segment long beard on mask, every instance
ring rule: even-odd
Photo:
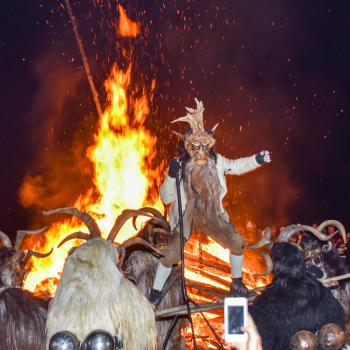
[[[228,224],[221,216],[219,193],[220,193],[220,185],[214,160],[210,159],[206,165],[197,165],[192,158],[185,166],[184,177],[184,184],[186,196],[186,206],[184,216],[184,222],[191,228],[191,232],[200,231],[210,235],[215,232],[226,231],[228,228]]]

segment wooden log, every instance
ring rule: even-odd
[[[197,266],[193,266],[188,265],[186,268],[191,271],[198,272],[200,275],[209,279],[216,282],[217,283],[226,287],[230,287],[231,284],[232,283],[225,280],[214,274],[209,273],[204,270],[204,269]]]
[[[228,297],[229,292],[225,290],[211,285],[195,282],[190,281],[189,280],[188,285],[191,289],[196,289],[211,295],[216,298],[222,299],[226,297]]]
[[[212,267],[225,273],[230,274],[231,272],[231,267],[227,264],[221,260],[208,253],[205,253],[205,256],[203,260],[203,266],[207,266]],[[185,264],[186,266],[186,262],[195,262],[200,264],[200,260],[199,257],[189,252],[185,251]]]
[[[156,319],[166,318],[171,317],[177,315],[181,316],[183,315],[187,315],[187,307],[186,305],[182,305],[176,307],[164,309],[162,310],[156,311]],[[224,303],[220,300],[219,302],[215,303],[207,303],[199,304],[198,306],[193,304],[194,303],[190,303],[190,309],[192,313],[205,312],[213,310],[218,310],[223,309]]]

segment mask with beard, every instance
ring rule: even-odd
[[[189,123],[191,127],[191,132],[184,135],[175,132],[184,142],[184,146],[187,152],[195,163],[199,165],[207,165],[209,160],[209,155],[211,148],[215,145],[215,140],[213,134],[218,124],[216,124],[209,132],[204,128],[203,121],[203,114],[204,108],[202,102],[196,99],[196,109],[186,107],[187,112],[186,116],[180,117],[173,121],[172,123],[182,121]]]

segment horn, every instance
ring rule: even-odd
[[[133,217],[141,215],[149,217],[153,217],[151,215],[147,213],[140,210],[125,209],[116,219],[116,220],[107,238],[107,240],[113,242],[115,239],[121,228],[125,223],[128,220]]]
[[[141,210],[142,212],[146,212],[152,214],[156,217],[160,218],[164,218],[164,215],[158,210],[152,207],[143,207],[138,210]]]
[[[328,241],[326,245],[322,246],[321,250],[322,248],[322,252],[327,253],[331,251],[333,246],[332,242],[330,241]]]
[[[299,225],[290,225],[284,228],[280,233],[277,238],[276,242],[279,243],[284,242],[288,242],[289,239],[301,230],[301,225],[297,224]]]
[[[17,249],[19,249],[21,244],[23,240],[26,235],[38,235],[42,233],[47,230],[47,228],[46,226],[42,228],[37,230],[18,230],[17,232],[15,244],[14,248]]]
[[[345,244],[347,242],[346,233],[346,231],[344,225],[340,222],[336,220],[327,220],[323,222],[317,227],[318,232],[319,231],[322,231],[325,227],[329,226],[333,226],[337,228],[340,232],[340,234]]]
[[[151,225],[147,225],[146,227],[147,237],[149,241],[152,245],[154,244],[154,240],[153,237],[154,233],[152,228]]]
[[[258,276],[265,276],[271,273],[273,269],[273,263],[270,254],[263,252],[261,255],[265,262],[265,265],[266,267],[264,272],[257,274],[254,275]]]
[[[164,235],[168,235],[168,236],[173,234],[173,232],[169,230],[165,230],[162,228],[153,228],[152,230],[154,235],[156,233]]]
[[[199,127],[198,128],[196,123],[190,115],[185,115],[187,116],[180,117],[170,122],[173,123],[179,122],[181,121],[189,123],[192,130],[195,130],[199,128],[201,130],[203,129]]]
[[[220,123],[216,123],[212,129],[211,130],[212,133],[214,133],[219,124]]]
[[[246,245],[245,243],[245,247],[249,249],[257,249],[267,246],[270,248],[272,247],[272,242],[271,240],[272,232],[271,228],[267,227],[263,230],[262,237],[262,238],[256,243],[252,245]]]
[[[127,248],[134,245],[142,245],[150,249],[158,255],[160,256],[164,256],[164,253],[160,250],[156,248],[146,241],[142,239],[139,237],[133,237],[123,242],[122,247]]]
[[[154,216],[151,220],[146,223],[149,223],[154,224],[154,223],[159,225],[165,228],[166,229],[169,227],[170,230],[170,228],[168,224],[164,218],[163,214],[161,212],[154,208],[150,207],[143,207],[139,209],[138,209],[141,213],[141,215],[145,212],[153,215]],[[133,226],[137,231],[136,222],[137,216],[134,216],[132,222]],[[164,220],[167,223],[165,224],[164,225]]]
[[[36,252],[31,250],[27,250],[27,253],[24,259],[23,260],[24,265],[23,265],[24,267],[32,255],[38,258],[45,258],[49,256],[53,251],[52,247],[51,249],[48,253],[44,253]]]
[[[91,237],[102,237],[101,232],[97,224],[90,214],[81,211],[74,207],[68,207],[64,208],[60,208],[42,212],[43,215],[50,215],[60,213],[67,214],[80,218],[88,228],[88,229],[90,233]]]
[[[171,132],[173,133],[181,139],[183,140],[185,136],[178,132],[174,131]]]
[[[12,248],[12,244],[10,239],[4,232],[0,231],[0,240],[2,243],[3,247],[5,247]]]
[[[203,115],[204,107],[202,101],[199,101],[196,97],[195,99],[196,105],[196,109],[186,107],[187,114],[185,116],[181,117],[178,118],[171,122],[172,123],[173,123],[181,121],[189,123],[193,131],[198,130],[202,131],[204,130],[203,121]]]
[[[157,225],[164,229],[164,230],[169,231],[170,231],[170,226],[168,222],[163,218],[160,218],[154,217],[150,220],[150,224],[155,225]]]
[[[57,248],[59,248],[64,244],[70,240],[75,239],[89,240],[90,239],[94,237],[90,236],[92,235],[80,231],[72,233],[67,236],[58,244]]]
[[[331,235],[326,235],[321,232],[313,227],[306,225],[302,225],[298,224],[296,225],[292,225],[288,226],[283,230],[280,233],[277,239],[277,242],[288,242],[289,238],[290,238],[296,233],[302,231],[307,231],[315,235],[319,240],[323,241],[327,241],[333,237],[337,232],[336,232]]]

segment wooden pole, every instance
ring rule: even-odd
[[[73,15],[72,8],[71,8],[69,0],[65,0],[65,3],[67,11],[69,15],[75,36],[79,49],[87,77],[93,97],[98,115],[101,119],[102,113],[102,109],[98,98],[98,94],[94,84],[87,58],[85,52],[82,41],[79,34],[77,21],[75,16]]]

